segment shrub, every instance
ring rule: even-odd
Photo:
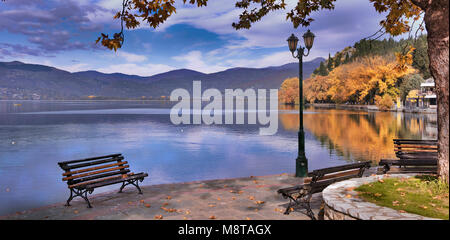
[[[375,103],[379,110],[384,111],[390,110],[393,106],[394,104],[392,98],[387,94],[386,94],[382,96],[383,97],[377,95],[376,97],[375,95]]]

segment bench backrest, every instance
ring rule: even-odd
[[[437,140],[424,140],[402,139],[393,139],[394,145],[394,150],[397,157],[401,159],[437,159],[438,149]]]
[[[58,164],[64,171],[62,180],[67,182],[69,188],[81,188],[85,185],[107,180],[124,177],[128,176],[130,171],[129,166],[127,161],[121,161],[125,158],[120,154],[114,154],[110,155],[96,157],[70,161],[60,162]]]
[[[320,192],[329,185],[336,182],[357,177],[362,177],[363,173],[364,173],[365,169],[370,168],[370,160],[365,162],[355,163],[333,167],[315,170],[307,174],[309,177],[304,179],[304,183],[310,185],[312,193]]]

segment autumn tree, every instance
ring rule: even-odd
[[[327,70],[330,71],[331,71],[333,67],[332,63],[333,63],[330,52],[329,55],[327,65]]]
[[[411,30],[411,23],[420,20],[422,13],[427,32],[428,54],[430,61],[430,72],[435,80],[438,105],[437,109],[438,115],[438,144],[439,148],[438,159],[438,175],[448,183],[449,178],[448,174],[449,170],[448,160],[449,156],[449,80],[449,0],[369,0],[377,11],[385,15],[385,19],[380,22],[381,28],[379,32],[397,36]],[[151,27],[156,28],[176,12],[175,0],[123,0],[122,9],[113,17],[121,20],[121,32],[113,34],[112,38],[103,33],[96,41],[111,49],[116,50],[121,47],[124,41],[123,24],[129,29],[135,28],[140,25],[140,21],[148,23]],[[236,0],[235,7],[243,10],[238,21],[231,25],[236,29],[248,29],[255,23],[271,12],[287,8],[284,0]],[[298,0],[296,6],[287,13],[286,19],[292,22],[294,27],[309,26],[314,19],[309,16],[314,12],[334,9],[336,0]],[[206,6],[208,0],[183,0],[183,2],[200,7]]]
[[[279,101],[285,104],[295,104],[299,102],[299,82],[298,78],[289,78],[285,80],[284,80],[280,88],[278,93],[278,97]]]
[[[392,57],[384,56],[371,56],[358,59],[350,63],[341,65],[335,68],[326,76],[315,75],[305,81],[305,96],[308,101],[313,102],[318,102],[331,101],[337,103],[368,104],[366,103],[375,104],[381,99],[383,99],[383,107],[393,105],[392,99],[397,99],[400,93],[397,82],[407,75],[416,72],[410,65],[410,63],[403,68],[397,68],[397,61]]]
[[[409,74],[402,78],[399,85],[400,97],[400,98],[404,105],[406,100],[406,99],[410,91],[415,89],[419,89],[422,82],[424,82],[424,80],[420,74]]]

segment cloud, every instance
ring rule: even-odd
[[[183,63],[183,67],[186,68],[198,71],[205,73],[211,73],[221,71],[226,69],[226,67],[217,65],[209,64],[205,62],[202,52],[198,51],[192,51],[184,55],[181,55],[173,57],[173,59],[179,62]]]
[[[149,63],[143,64],[129,63],[125,63],[127,64],[115,64],[100,68],[94,69],[100,72],[107,73],[120,73],[132,75],[147,76],[151,76],[156,74],[163,73],[168,71],[175,70],[175,68],[167,65],[161,64],[153,64]]]
[[[119,51],[118,53],[117,51],[117,56],[123,58],[128,62],[142,62],[147,60],[147,58],[146,56],[130,53],[123,51]]]
[[[178,61],[183,63],[183,67],[205,73],[212,73],[225,70],[229,68],[238,67],[258,68],[262,68],[272,66],[278,66],[286,64],[295,61],[289,51],[281,51],[268,54],[255,58],[231,57],[227,57],[225,61],[216,61],[215,56],[217,52],[211,53],[205,55],[198,51],[192,51],[187,54],[173,57],[174,60]],[[220,62],[221,64],[214,63],[216,62]]]
[[[27,1],[21,0],[19,1],[8,1],[4,3],[0,12],[0,31],[5,30],[10,33],[22,35],[26,36],[28,41],[37,50],[34,52],[49,53],[55,53],[68,50],[77,49],[93,49],[92,43],[87,43],[81,40],[74,40],[78,34],[78,30],[89,31],[94,31],[99,29],[99,24],[92,19],[95,15],[107,11],[94,4],[87,3],[87,1],[61,1],[57,0],[49,1]]]
[[[20,44],[19,44],[0,43],[0,50],[2,54],[0,54],[0,58],[1,56],[18,57],[22,57],[27,55],[34,56],[40,56],[44,55],[43,51],[39,49],[30,48],[30,47]]]

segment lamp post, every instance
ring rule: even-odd
[[[303,56],[308,56],[313,44],[315,36],[309,29],[303,36],[305,47],[301,47],[297,48],[297,46],[299,39],[293,34],[287,39],[289,48],[291,52],[293,57],[299,59],[299,118],[300,120],[298,136],[298,156],[296,160],[296,177],[306,177],[308,172],[308,164],[307,159],[305,153],[305,145],[303,123],[303,75]],[[305,48],[309,51],[305,54]]]

